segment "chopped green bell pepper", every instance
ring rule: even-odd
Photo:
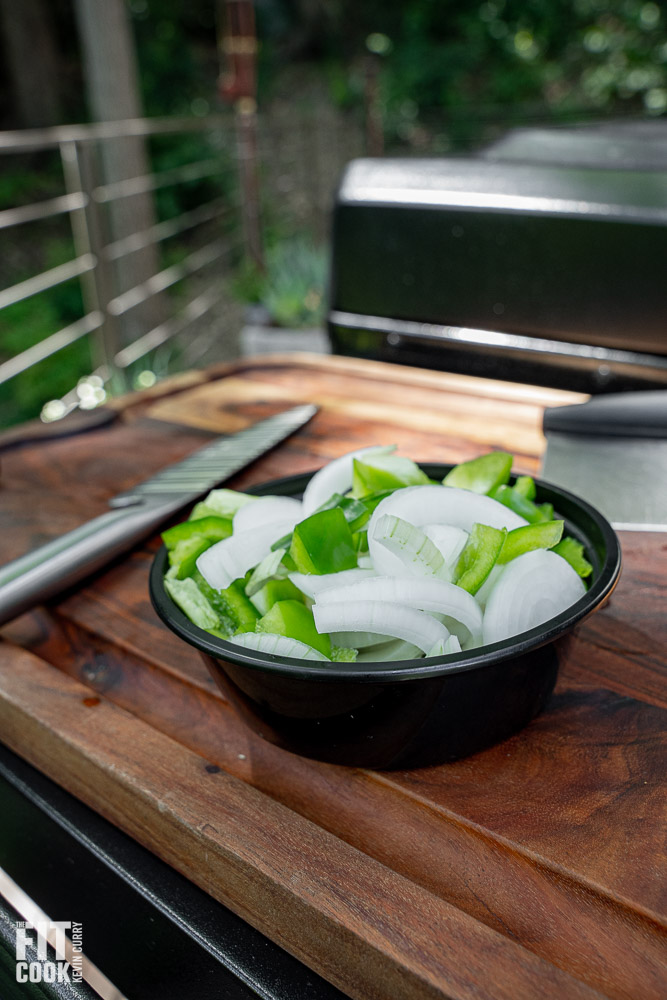
[[[190,578],[182,580],[166,577],[164,583],[165,589],[173,600],[183,611],[194,625],[206,630],[217,629],[220,625],[219,618],[212,606],[198,587],[194,580]]]
[[[584,545],[570,536],[565,536],[558,544],[554,546],[552,550],[566,560],[578,574],[578,575],[584,579],[592,573],[593,567],[584,554]]]
[[[229,637],[233,635],[237,627],[229,615],[228,610],[228,604],[221,598],[221,592],[211,587],[196,568],[191,577],[217,615],[219,620],[216,634],[220,634],[224,637]]]
[[[536,504],[513,487],[502,485],[488,493],[491,497],[521,516],[530,523],[538,523],[544,521],[549,521],[553,519],[553,505],[549,503]]]
[[[357,660],[358,650],[353,648],[344,647],[332,645],[331,659],[335,662],[354,662]]]
[[[203,500],[196,504],[191,513],[189,520],[195,520],[212,515],[232,519],[237,511],[244,505],[257,499],[256,496],[228,489],[214,489]]]
[[[527,499],[532,501],[535,500],[536,494],[536,486],[534,480],[529,476],[518,476],[513,485],[513,489],[522,496]]]
[[[199,556],[214,543],[210,540],[198,534],[191,537],[182,539],[169,551],[169,560],[170,566],[173,571],[172,577],[181,580],[191,576],[196,568],[196,561]]]
[[[296,567],[299,572],[322,575],[356,567],[357,563],[357,554],[350,528],[341,509],[336,507],[312,515],[295,526],[289,553]]]
[[[302,602],[294,600],[283,600],[277,602],[257,623],[256,630],[286,636],[303,642],[322,653],[326,657],[331,658],[331,642],[328,634],[321,634],[316,630],[313,614]]]
[[[489,453],[474,459],[458,464],[443,478],[443,485],[466,489],[479,494],[486,494],[501,485],[508,482],[511,471],[513,455],[499,451]]]
[[[218,541],[230,536],[232,532],[232,519],[210,515],[194,520],[189,520],[173,526],[165,530],[162,534],[162,539],[166,547],[171,550],[179,542],[197,535],[214,541]]]
[[[235,631],[253,631],[260,616],[245,592],[246,581],[242,578],[235,580],[226,588],[219,591],[219,598],[227,616],[232,621]]]
[[[365,461],[355,458],[353,464],[352,496],[356,498],[363,498],[370,494],[415,485],[421,485],[430,483],[430,479],[412,460],[394,455],[380,456],[371,456]]]
[[[460,555],[454,570],[453,582],[465,590],[474,595],[480,588],[496,563],[504,542],[507,533],[506,529],[497,529],[487,525],[474,523],[468,539]]]
[[[162,539],[169,552],[170,566],[175,569],[175,578],[182,579],[192,575],[196,566],[196,561],[200,554],[216,542],[228,537],[232,532],[232,523],[230,519],[214,516],[207,516],[198,520],[185,522],[173,526],[162,533]]]
[[[267,582],[263,588],[253,595],[253,602],[260,611],[261,614],[265,614],[277,601],[293,600],[306,604],[306,597],[289,579],[272,579]]]
[[[564,525],[563,521],[556,520],[552,521],[530,524],[513,529],[506,536],[497,561],[502,564],[506,563],[527,552],[539,549],[549,549],[556,545],[562,537]]]

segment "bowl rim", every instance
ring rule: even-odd
[[[426,657],[408,660],[353,663],[333,661],[312,661],[263,653],[245,648],[212,635],[192,623],[165,591],[163,583],[168,560],[167,549],[163,544],[154,556],[149,577],[149,592],[153,608],[164,623],[183,640],[214,659],[264,672],[324,682],[355,681],[360,682],[413,681],[481,669],[531,652],[558,639],[595,610],[607,599],[618,582],[621,568],[621,545],[615,530],[603,514],[586,501],[556,485],[533,476],[538,492],[546,489],[578,508],[593,521],[601,533],[606,551],[598,577],[583,596],[566,610],[539,626],[499,642],[444,656]],[[244,492],[260,495],[275,493],[286,495],[300,493],[318,469],[260,483],[248,488]],[[416,463],[430,476],[444,474],[452,468],[452,463]]]

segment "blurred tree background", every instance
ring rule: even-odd
[[[360,154],[445,155],[470,152],[515,126],[575,123],[621,117],[655,117],[667,114],[667,11],[651,0],[403,0],[255,0],[258,47],[258,96],[263,217],[267,273],[261,274],[240,259],[230,289],[245,301],[263,302],[274,321],[293,326],[321,321],[328,210],[337,178],[346,159]],[[0,130],[83,122],[90,120],[74,0],[0,0]],[[218,92],[220,65],[218,37],[223,20],[223,0],[126,0],[137,54],[141,100],[145,116],[203,116],[223,109]],[[72,282],[0,312],[0,362],[81,315],[79,283]],[[67,218],[42,223],[37,241],[26,226],[0,232],[0,289],[74,256]],[[54,396],[66,390],[91,361],[82,342],[10,385],[0,388],[0,420],[23,419],[39,412],[43,379],[50,380]],[[0,157],[0,210],[62,193],[62,173],[57,155],[43,153]],[[156,192],[156,218],[166,220],[204,200],[231,191],[234,167],[231,156],[226,175]],[[210,154],[205,135],[192,133],[150,141],[151,169],[163,170]],[[187,240],[162,245],[162,266],[181,259],[188,249]]]

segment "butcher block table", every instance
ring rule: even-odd
[[[548,708],[525,729],[497,746],[455,763],[398,771],[369,771],[320,763],[278,749],[251,733],[213,683],[198,655],[161,624],[148,601],[148,575],[157,536],[65,596],[6,625],[0,645],[0,738],[9,748],[348,996],[366,1000],[449,998],[453,1000],[593,1000],[663,1000],[667,994],[665,753],[667,638],[667,534],[623,532],[623,578],[605,607],[577,628]],[[309,425],[230,481],[235,489],[309,470],[362,445],[393,443],[416,461],[458,462],[493,448],[514,452],[516,471],[536,475],[543,449],[542,408],[582,400],[576,394],[335,357],[295,354],[267,356],[189,374],[119,403],[114,423],[88,433],[8,450],[0,456],[1,563],[103,511],[107,498],[186,455],[216,434],[231,432],[298,403],[316,402],[320,409]]]

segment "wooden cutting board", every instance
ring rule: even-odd
[[[147,578],[156,538],[66,597],[5,627],[0,648],[0,736],[6,744],[354,998],[520,999],[597,997],[662,1000],[667,993],[665,821],[665,710],[667,703],[666,535],[625,533],[623,578],[606,607],[577,629],[548,709],[526,729],[498,746],[456,763],[410,771],[370,772],[313,762],[269,745],[248,731],[213,684],[197,654],[161,626],[148,601]],[[119,421],[104,430],[6,453],[1,465],[2,562],[103,510],[107,497],[188,453],[208,438],[304,400],[319,402],[320,412],[306,428],[232,481],[236,488],[307,470],[360,444],[397,443],[402,453],[421,461],[459,461],[494,446],[515,452],[517,470],[536,473],[544,443],[540,430],[543,407],[582,399],[572,394],[346,359],[292,355],[224,366],[127,402]]]

